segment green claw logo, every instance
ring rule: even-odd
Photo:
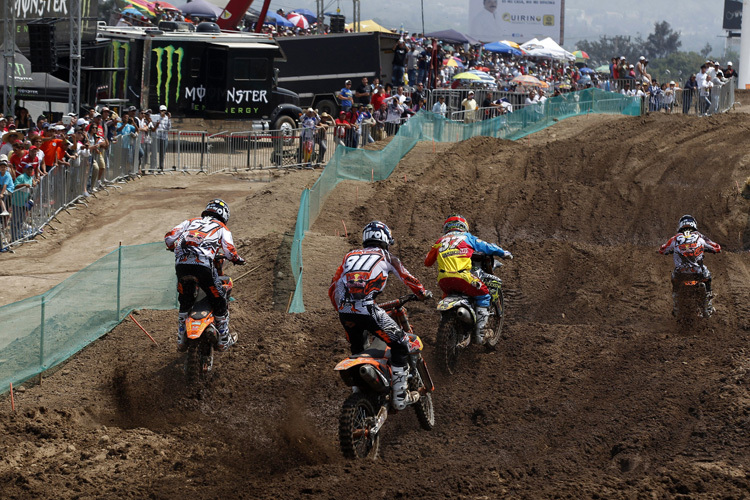
[[[151,49],[156,54],[157,90],[157,98],[159,103],[162,103],[169,108],[170,100],[170,89],[174,67],[176,64],[177,72],[177,78],[176,87],[174,90],[174,102],[176,103],[180,96],[180,92],[182,76],[182,64],[184,56],[184,49],[180,48],[176,49],[173,45]],[[162,89],[162,82],[165,83]],[[175,64],[175,55],[177,56]],[[166,77],[163,76],[166,71]]]
[[[113,67],[126,67],[121,84],[123,85],[122,93],[120,94],[117,89],[119,73],[114,71],[111,80],[111,87],[113,92],[113,96],[120,95],[127,96],[126,89],[128,78],[130,46],[129,42],[123,42],[116,40],[112,41],[113,53],[112,59]],[[122,65],[120,64],[121,60],[122,55]]]

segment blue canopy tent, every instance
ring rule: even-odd
[[[585,74],[592,74],[596,71],[588,67],[584,67],[579,69],[580,73]]]
[[[278,26],[287,27],[293,27],[294,25],[284,17],[277,14],[273,12],[268,12],[265,19],[264,24],[270,24]]]
[[[522,56],[524,53],[520,50],[516,48],[501,42],[493,42],[484,45],[483,48],[487,51],[496,53],[507,54],[515,56]]]
[[[222,14],[223,9],[205,0],[191,0],[183,5],[176,7],[184,14],[192,17],[211,18],[217,18]]]
[[[464,34],[452,29],[438,31],[425,34],[425,36],[431,38],[435,38],[442,41],[454,43],[468,43],[472,45],[480,44],[480,41],[474,38]]]

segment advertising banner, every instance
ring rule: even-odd
[[[564,0],[469,0],[469,35],[484,42],[490,42],[502,40],[510,40],[520,43],[536,38],[540,39],[550,37],[560,44],[562,25],[562,11]]]
[[[742,0],[725,0],[724,4],[723,27],[724,30],[740,31],[741,29],[743,4]]]
[[[51,20],[59,20],[55,25],[55,42],[67,47],[70,37],[69,32],[70,0],[0,0],[0,12],[4,12],[6,1],[11,3],[16,20],[16,44],[25,53],[29,47],[28,22],[44,19]],[[83,42],[93,41],[96,36],[96,24],[98,16],[98,0],[80,0],[82,19],[81,33]],[[0,39],[3,35],[2,29],[0,30]]]

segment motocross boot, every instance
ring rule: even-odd
[[[476,307],[477,322],[475,327],[474,342],[479,345],[483,345],[486,336],[493,336],[493,331],[486,327],[489,317],[489,309],[485,307]]]
[[[189,313],[179,313],[178,316],[179,326],[178,324],[177,347],[177,352],[186,352],[187,348],[186,321]]]
[[[397,410],[403,410],[406,406],[414,403],[419,400],[419,393],[415,391],[409,391],[407,385],[408,366],[399,367],[393,366],[392,371],[391,383],[392,389],[392,405]]]
[[[217,351],[226,352],[230,347],[234,345],[237,339],[236,334],[232,335],[229,331],[229,319],[228,314],[224,316],[215,316],[215,323],[218,333]]]

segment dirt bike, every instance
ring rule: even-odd
[[[218,332],[214,324],[214,315],[210,300],[197,284],[198,280],[193,276],[185,276],[179,281],[183,283],[191,280],[196,282],[196,300],[186,319],[187,343],[187,348],[184,366],[185,373],[188,384],[192,384],[200,380],[205,380],[209,375],[213,367],[214,354],[218,341]],[[227,301],[229,301],[233,284],[231,278],[223,274],[223,266],[226,259],[225,255],[217,254],[214,264],[225,292]]]
[[[469,296],[457,293],[452,293],[444,298],[437,304],[437,308],[441,315],[441,319],[436,338],[436,354],[439,366],[446,374],[453,375],[457,371],[458,361],[463,350],[469,346],[472,340],[477,318],[473,300]],[[505,314],[504,299],[501,279],[492,274],[495,269],[503,265],[499,262],[494,260],[493,256],[474,254],[472,258],[472,272],[479,276],[488,288],[490,292],[491,298],[487,328],[492,329],[494,335],[484,338],[484,345],[491,349],[495,347],[501,337]]]
[[[676,296],[676,302],[675,315],[678,321],[688,322],[696,318],[709,318],[714,311],[713,307],[709,306],[709,297],[706,288],[706,281],[701,275],[691,274],[677,274],[673,279],[673,285]]]
[[[382,340],[376,338],[363,352],[349,357],[339,363],[335,368],[345,383],[355,390],[344,402],[339,419],[339,441],[344,456],[348,458],[376,458],[379,450],[380,432],[389,414],[398,411],[391,407],[391,384],[390,349]],[[432,397],[434,386],[422,354],[423,344],[420,338],[413,333],[404,304],[413,300],[418,300],[416,295],[410,294],[394,300],[379,304],[409,336],[409,350],[408,363],[409,367],[408,390],[419,392],[419,400],[412,404],[421,427],[426,430],[434,428],[435,418]]]

